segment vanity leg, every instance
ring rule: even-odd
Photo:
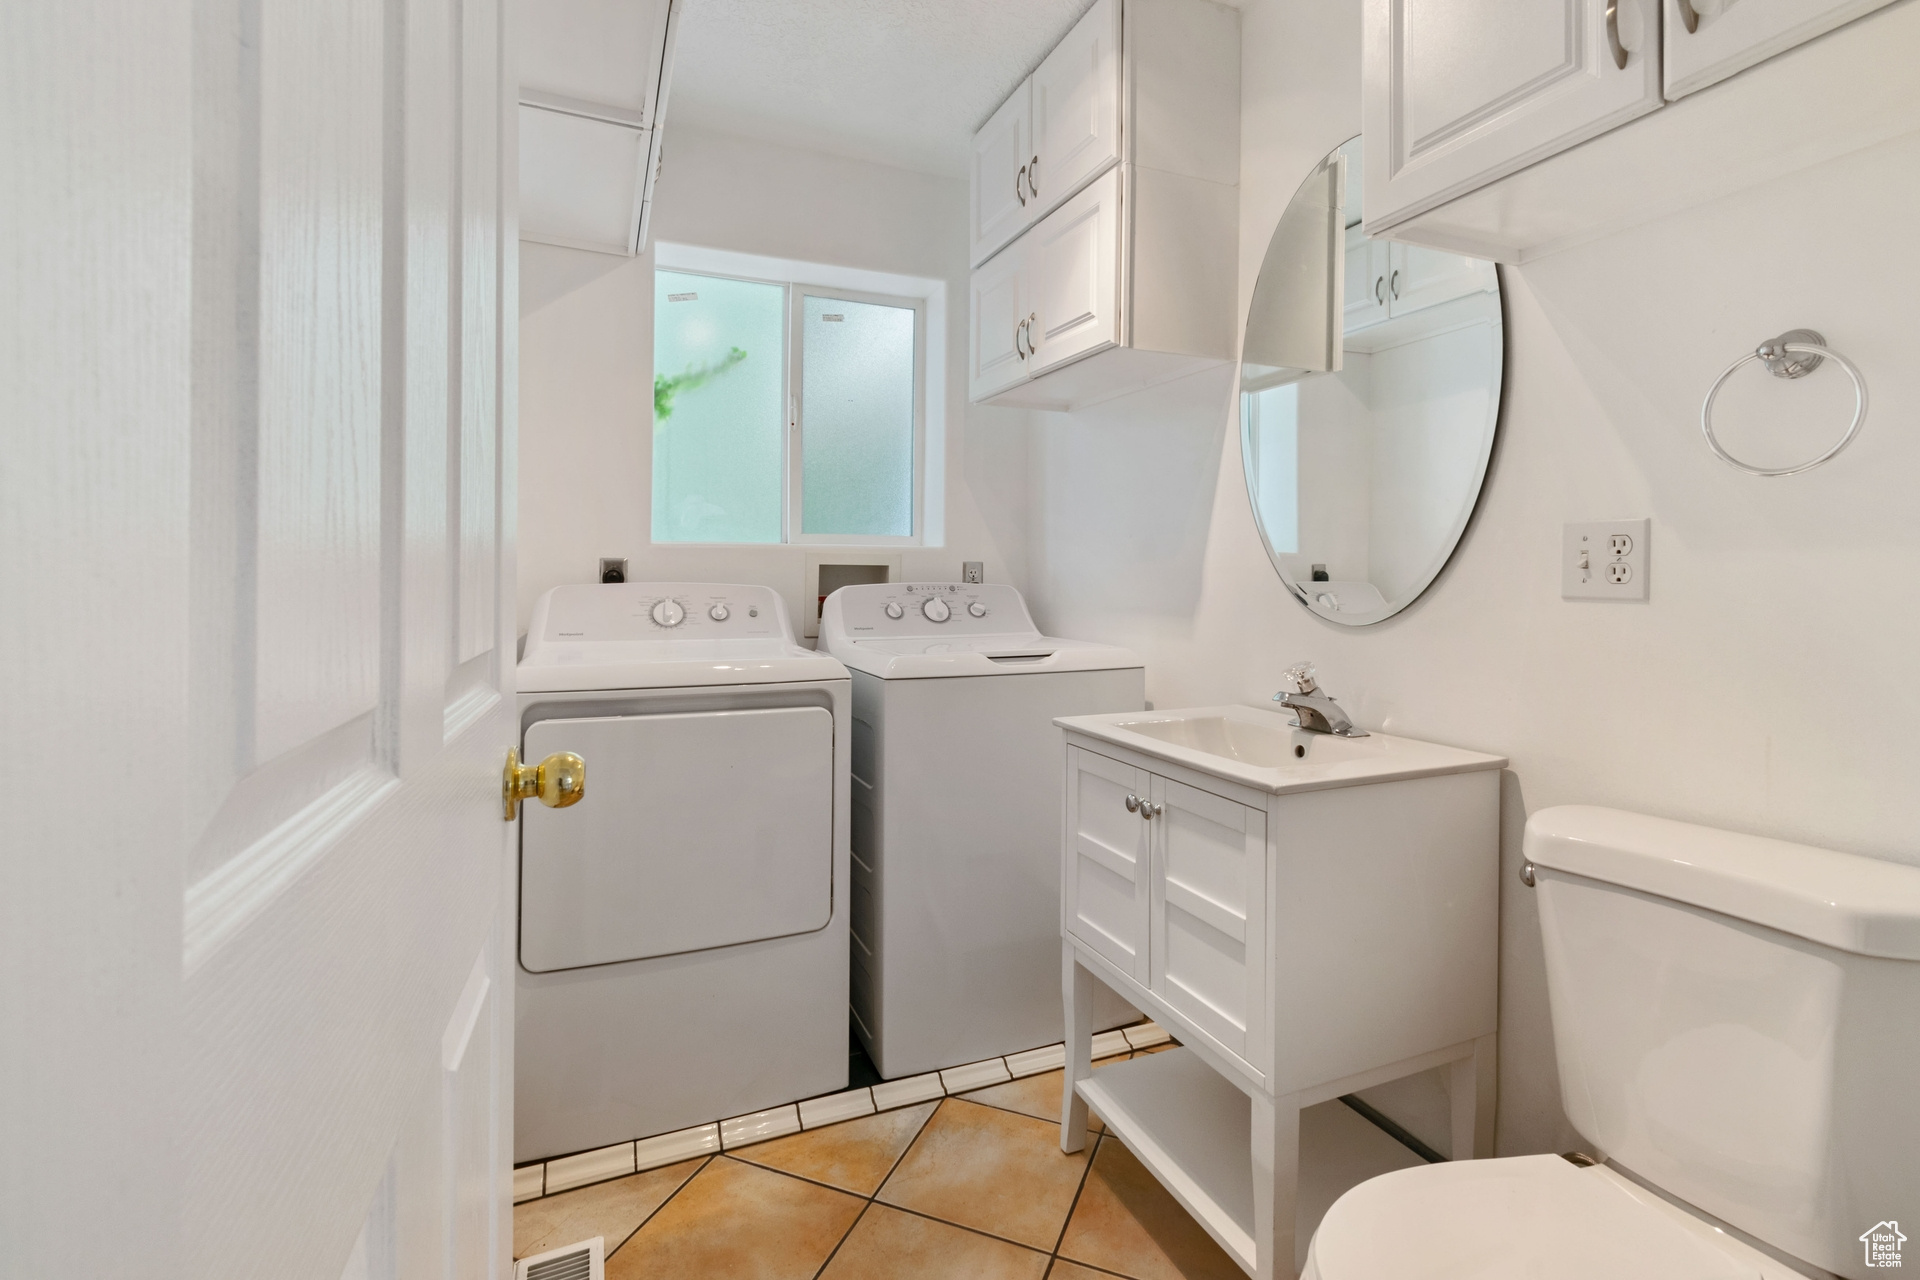
[[[1476,1039],[1472,1055],[1451,1063],[1449,1086],[1451,1110],[1451,1138],[1453,1159],[1490,1158],[1494,1153],[1496,1106],[1496,1086],[1497,1036],[1490,1034]]]
[[[1299,1139],[1299,1105],[1292,1094],[1270,1099],[1256,1093],[1252,1099],[1252,1164],[1254,1199],[1255,1280],[1293,1280],[1297,1276],[1296,1249]]]
[[[1063,1073],[1063,1107],[1060,1145],[1063,1152],[1072,1153],[1084,1149],[1088,1121],[1088,1106],[1075,1090],[1075,1083],[1091,1076],[1091,1048],[1095,977],[1077,962],[1072,944],[1063,940],[1063,997],[1065,1016],[1065,1069]]]

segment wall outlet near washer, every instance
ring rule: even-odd
[[[1562,553],[1562,598],[1577,600],[1646,601],[1648,597],[1648,546],[1651,520],[1640,520],[1569,523],[1564,526]]]

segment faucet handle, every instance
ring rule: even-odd
[[[1301,662],[1288,667],[1282,674],[1282,682],[1289,687],[1287,691],[1302,694],[1310,694],[1317,690],[1316,669],[1312,662]]]

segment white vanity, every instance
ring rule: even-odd
[[[1294,1275],[1300,1109],[1436,1066],[1450,1065],[1453,1151],[1491,1155],[1497,982],[1499,776],[1504,758],[1381,734],[1352,738],[1295,729],[1288,715],[1239,706],[1062,718],[1067,747],[1062,866],[1062,922],[1068,1065],[1061,1145],[1081,1148],[1088,1104],[1245,1270],[1263,1280]],[[1171,1030],[1184,1047],[1091,1072],[1092,999],[1097,978]]]

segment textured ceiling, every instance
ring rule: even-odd
[[[969,137],[1091,4],[1090,0],[687,0],[675,54],[666,121],[827,151],[931,173],[966,177]]]

